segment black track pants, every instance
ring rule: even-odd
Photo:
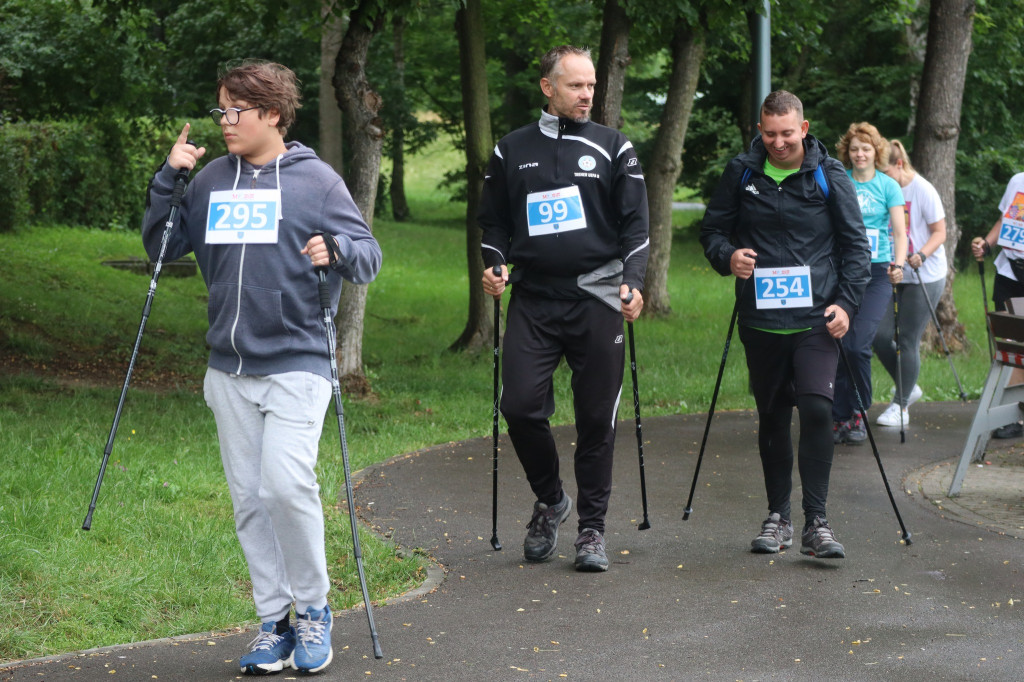
[[[539,501],[554,505],[561,499],[562,489],[557,451],[548,420],[555,410],[552,376],[563,355],[571,371],[577,434],[574,464],[578,493],[579,529],[592,528],[602,533],[612,484],[612,468],[616,413],[621,392],[624,363],[624,337],[622,315],[595,299],[559,300],[514,293],[509,304],[503,354],[501,411],[508,425],[508,432],[532,489]]]

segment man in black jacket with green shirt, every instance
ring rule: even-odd
[[[798,458],[804,517],[801,553],[822,558],[842,558],[846,554],[826,519],[826,503],[833,452],[831,405],[839,352],[835,339],[843,338],[856,311],[869,277],[870,249],[855,191],[840,161],[829,157],[823,144],[809,135],[801,101],[790,92],[776,91],[768,94],[760,110],[759,133],[748,151],[730,161],[707,207],[700,236],[708,261],[721,275],[736,275],[739,333],[746,352],[748,370],[759,417],[759,447],[770,511],[751,547],[756,553],[776,553],[794,542],[789,500],[792,490],[793,445],[790,432],[794,405],[800,413]]]
[[[582,571],[604,571],[609,567],[603,534],[610,493],[615,424],[624,367],[623,320],[634,322],[643,307],[642,291],[649,247],[647,194],[642,171],[631,142],[619,131],[588,121],[596,77],[589,50],[561,45],[542,57],[540,87],[549,102],[538,120],[500,139],[487,168],[478,219],[482,229],[483,285],[486,293],[499,299],[508,283],[514,283],[504,340],[501,407],[514,448],[537,498],[523,548],[527,561],[547,561],[556,551],[558,528],[570,515],[572,500],[562,489],[557,452],[548,421],[555,409],[552,376],[563,355],[571,370],[577,433],[574,465],[579,499],[575,567]]]

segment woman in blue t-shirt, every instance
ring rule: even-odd
[[[878,170],[887,167],[890,146],[873,125],[863,122],[852,124],[836,145],[838,155],[855,187],[871,250],[871,278],[858,311],[853,318],[849,331],[842,340],[865,410],[872,404],[871,369],[872,342],[882,317],[893,308],[894,286],[902,281],[908,243],[905,220],[904,200],[899,183]],[[845,369],[841,364],[837,372],[833,407],[834,443],[861,444],[867,438],[866,429],[859,414],[855,389]]]

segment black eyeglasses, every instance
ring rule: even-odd
[[[221,125],[222,119],[226,119],[227,125],[237,125],[239,121],[241,113],[247,111],[260,108],[259,106],[255,106],[244,109],[233,107],[226,110],[215,108],[208,111],[216,125]]]

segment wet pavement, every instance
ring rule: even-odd
[[[576,573],[572,565],[576,515],[562,526],[557,556],[542,565],[524,564],[521,549],[533,499],[506,438],[501,441],[498,535],[505,549],[491,549],[491,444],[489,438],[446,444],[396,458],[360,472],[356,495],[366,523],[406,551],[424,551],[437,562],[426,583],[413,593],[374,606],[384,659],[374,660],[364,609],[335,613],[333,664],[317,678],[328,680],[862,680],[1020,680],[1024,666],[1024,456],[1021,441],[992,442],[981,466],[971,465],[959,498],[945,496],[975,404],[917,403],[903,445],[897,429],[872,428],[900,516],[913,537],[907,546],[870,445],[836,448],[829,501],[829,520],[847,551],[846,560],[819,560],[801,555],[796,547],[777,555],[751,555],[749,545],[767,512],[752,412],[716,413],[688,521],[682,520],[707,415],[648,418],[643,424],[650,530],[636,530],[643,517],[633,422],[620,423],[607,538],[611,569],[606,573]],[[241,678],[236,661],[253,635],[252,631],[198,634],[0,666],[0,680],[227,680]],[[555,430],[562,453],[570,453],[575,430],[566,426]],[[567,491],[576,497],[570,455],[561,460]],[[799,508],[799,480],[795,480],[794,507]],[[296,679],[291,670],[276,679]]]

